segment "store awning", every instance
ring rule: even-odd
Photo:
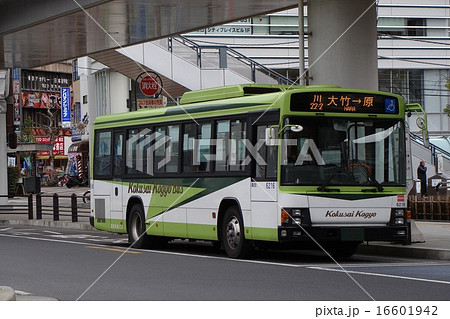
[[[81,142],[73,143],[68,149],[68,153],[78,153],[89,152],[89,142],[87,141],[83,141]]]
[[[55,155],[54,158],[55,159],[61,160],[62,159],[68,159],[68,156],[66,155]],[[37,156],[36,159],[41,160],[46,160],[50,158],[50,156],[46,155],[42,156]]]

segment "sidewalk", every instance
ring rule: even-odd
[[[383,242],[371,242],[360,245],[358,252],[362,254],[390,256],[400,257],[419,258],[442,260],[450,260],[450,221],[426,221],[416,220],[415,224],[423,236],[424,242],[414,242],[410,245],[394,244]]]
[[[63,228],[85,230],[91,230],[95,229],[89,224],[89,219],[85,217],[80,217],[78,222],[72,222],[70,216],[63,216],[63,214],[68,214],[68,212],[61,212],[60,215],[59,221],[53,221],[53,217],[51,213],[43,215],[41,220],[29,220],[27,214],[3,214],[0,210],[0,225],[14,225],[37,226],[55,228]],[[41,195],[43,195],[42,202],[43,205],[51,205],[53,199],[45,196],[51,196],[56,193],[59,196],[70,196],[74,194],[81,197],[90,187],[75,187],[71,188],[63,187],[41,187]],[[27,204],[27,197],[16,197],[8,200],[8,204],[11,208],[12,212],[15,208],[24,212],[24,205]],[[60,205],[66,206],[70,206],[70,198],[59,198]],[[91,204],[86,204],[78,202],[79,205],[84,208],[89,208]],[[36,212],[34,209],[33,215],[36,219]]]
[[[415,236],[413,230],[413,241],[418,238],[424,242],[414,242],[410,245],[406,245],[383,242],[370,242],[361,244],[357,252],[361,254],[400,257],[419,258],[439,260],[450,260],[450,221],[424,221],[416,220],[415,224],[418,230],[419,234]],[[59,221],[53,221],[51,216],[47,215],[41,220],[29,220],[26,214],[21,215],[11,214],[5,215],[0,213],[0,225],[23,225],[90,230],[94,229],[87,218],[82,218],[79,222],[73,223],[69,216],[61,216]],[[69,196],[74,193],[81,196],[90,188],[84,187],[76,187],[69,189],[66,187],[45,187],[41,189],[43,195],[51,195],[56,193],[60,196]],[[14,204],[21,204],[26,203],[27,198],[15,198],[8,200],[8,204],[14,207]]]

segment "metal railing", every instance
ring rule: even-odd
[[[441,169],[448,174],[450,173],[450,153],[443,149],[435,145],[431,142],[429,143],[428,147],[426,147],[422,137],[417,135],[413,133],[410,133],[411,142],[412,141],[413,141],[419,145],[430,151],[431,157],[431,164],[435,165],[436,167],[440,164],[438,163],[439,161],[438,159],[441,155],[442,159],[442,163]]]
[[[67,221],[77,222],[81,219],[89,220],[90,214],[90,205],[85,203],[90,197],[73,194],[69,196],[61,196],[56,193],[52,195],[33,194],[23,195],[18,195],[14,196],[14,199],[18,198],[19,202],[9,203],[5,205],[0,205],[0,220],[2,215],[27,215],[27,219],[32,220],[34,219],[39,220],[44,219],[45,216],[49,216],[54,221],[59,221],[63,219]],[[11,198],[9,195],[0,195],[0,198]]]
[[[247,78],[256,83],[265,82],[270,82],[287,85],[295,84],[295,82],[271,69],[249,58],[235,50],[227,46],[211,45],[199,45],[193,41],[183,36],[175,36],[153,42],[166,49],[170,52],[203,69],[208,69],[227,68]]]
[[[443,149],[437,146],[430,142],[428,148],[431,152],[434,158],[437,154],[441,154],[450,160],[450,153]],[[420,136],[410,132],[409,134],[410,134],[411,139],[417,142],[425,147],[423,139],[424,138]]]

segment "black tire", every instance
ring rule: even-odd
[[[216,250],[221,251],[222,249],[222,245],[221,241],[211,241],[212,245]]]
[[[85,204],[89,202],[90,202],[90,190],[89,190],[85,192],[84,191],[83,198],[83,203],[85,203]]]
[[[128,220],[128,238],[130,246],[134,248],[143,248],[146,244],[148,240],[147,237],[146,230],[145,217],[142,206],[139,204],[134,204],[131,209]]]
[[[222,246],[229,257],[234,258],[244,258],[249,256],[253,252],[253,248],[250,243],[245,237],[245,233],[243,221],[241,214],[237,207],[233,206],[227,209],[222,220],[221,229],[221,238]]]
[[[328,244],[324,247],[331,255],[333,258],[340,259],[350,258],[353,254],[354,255],[358,247],[361,242],[335,242],[337,243]]]

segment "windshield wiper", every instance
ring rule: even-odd
[[[372,189],[363,189],[360,191],[365,192],[373,192],[377,191],[382,192],[384,189],[382,185],[377,181],[375,177],[372,176],[366,167],[368,165],[361,163],[358,159],[354,159],[353,158],[352,163],[358,164],[357,165],[362,168],[366,175],[368,179],[376,188],[376,190]]]
[[[340,192],[340,189],[332,189],[327,187],[328,185],[334,177],[335,177],[340,173],[345,173],[345,171],[341,168],[343,167],[340,167],[326,179],[323,184],[318,187],[317,190],[321,192],[329,192],[333,191]]]

